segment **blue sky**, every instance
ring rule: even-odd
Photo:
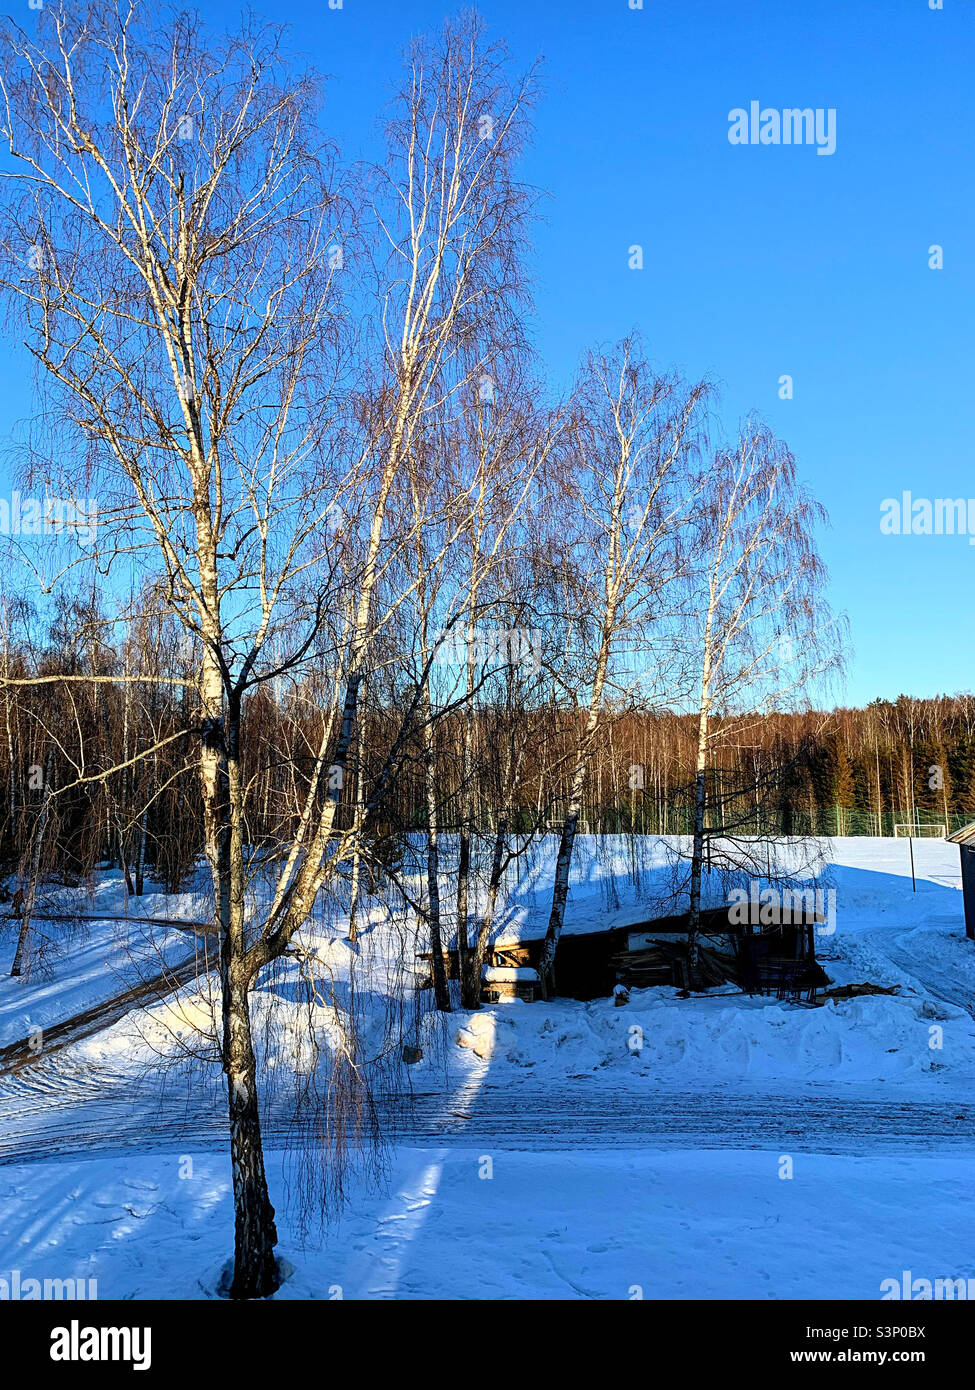
[[[523,176],[547,194],[530,256],[536,284],[535,340],[557,383],[568,380],[583,349],[640,328],[657,361],[718,382],[727,426],[748,409],[762,413],[797,454],[805,480],[830,512],[832,526],[820,537],[835,606],[849,615],[854,646],[846,700],[971,689],[975,684],[967,635],[975,554],[966,537],[881,535],[880,503],[908,488],[916,497],[975,497],[972,456],[975,355],[972,320],[975,3],[944,0],[944,11],[931,11],[926,0],[757,0],[733,6],[719,0],[645,0],[641,11],[622,0],[483,0],[478,8],[522,65],[542,56],[546,92]],[[320,0],[294,11],[258,4],[256,11],[294,22],[293,43],[332,78],[323,121],[349,156],[369,152],[404,42],[455,11],[442,0],[345,0],[339,11]],[[728,112],[755,99],[764,107],[836,108],[836,152],[824,157],[808,146],[734,146],[728,142]],[[0,386],[0,434],[24,413],[23,367],[6,355]],[[213,24],[240,8],[221,0],[204,8]],[[928,268],[930,245],[944,246],[944,269]],[[644,270],[628,269],[628,249],[643,246]],[[781,375],[794,379],[794,399],[778,399]]]

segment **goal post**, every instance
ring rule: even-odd
[[[946,838],[946,827],[943,823],[927,824],[906,823],[908,824],[894,824],[894,838]]]

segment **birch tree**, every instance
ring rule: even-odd
[[[399,545],[388,507],[417,423],[449,375],[444,364],[489,321],[508,323],[520,291],[517,252],[527,200],[511,179],[532,84],[509,80],[505,53],[486,45],[476,20],[447,27],[439,42],[414,45],[371,206],[349,207],[318,124],[319,83],[288,60],[280,30],[245,19],[238,34],[212,35],[186,15],[160,27],[146,5],[111,4],[42,12],[35,39],[10,23],[4,34],[0,127],[6,150],[2,284],[51,396],[67,469],[98,489],[100,562],[132,585],[158,583],[194,654],[192,690],[205,847],[219,928],[223,1067],[226,1072],[235,1210],[234,1298],[265,1296],[277,1287],[276,1228],[265,1175],[249,997],[259,973],[286,952],[323,891],[362,838],[353,824],[329,847],[370,651],[403,596],[377,610],[382,577]],[[254,861],[244,835],[244,703],[261,683],[314,670],[321,674],[315,745],[289,843]],[[338,294],[354,246],[366,265],[370,226],[375,230],[377,282]],[[258,919],[247,919],[248,892],[271,861],[275,872]],[[349,305],[376,313],[347,338]],[[148,677],[84,675],[57,679],[143,683]],[[372,342],[379,350],[354,365],[348,346]],[[374,797],[392,780],[392,763],[379,771]]]
[[[813,681],[826,679],[839,665],[841,633],[823,598],[824,571],[816,545],[816,528],[824,519],[823,510],[799,483],[794,455],[758,421],[744,423],[734,446],[718,449],[701,481],[693,531],[693,654],[697,672],[696,756],[693,789],[693,827],[689,881],[689,963],[692,975],[697,963],[701,912],[702,871],[707,840],[735,836],[733,805],[741,788],[729,787],[709,805],[708,776],[723,748],[744,749],[769,714],[808,707]],[[761,801],[779,780],[774,770],[765,785],[753,778],[752,791]],[[707,827],[708,811],[714,812],[715,825]]]
[[[609,692],[628,689],[638,677],[646,698],[670,659],[669,594],[684,565],[679,534],[689,506],[690,467],[701,429],[707,390],[703,384],[685,385],[676,377],[655,373],[631,337],[610,354],[593,354],[587,361],[575,396],[576,420],[571,447],[579,478],[566,500],[569,527],[578,519],[580,535],[573,554],[574,569],[566,588],[567,620],[588,671],[557,854],[551,911],[541,956],[540,975],[543,995],[554,992],[556,951],[564,923],[572,855],[587,775],[598,732],[607,718]]]

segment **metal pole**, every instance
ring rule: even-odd
[[[913,837],[909,837],[910,857],[911,862],[912,884],[912,891],[916,893],[916,883],[913,850]]]

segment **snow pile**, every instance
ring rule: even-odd
[[[585,1004],[557,1002],[546,1006],[513,1004],[464,1015],[455,1038],[459,1051],[490,1065],[490,1084],[505,1084],[530,1077],[533,1084],[563,1083],[573,1076],[605,1070],[611,1086],[650,1079],[701,1087],[719,1081],[873,1081],[936,1077],[969,1085],[975,1080],[975,1020],[959,1007],[913,996],[873,996],[806,1008],[770,999],[733,996],[681,999],[672,987],[631,991],[629,1005],[617,1008],[611,998]]]

